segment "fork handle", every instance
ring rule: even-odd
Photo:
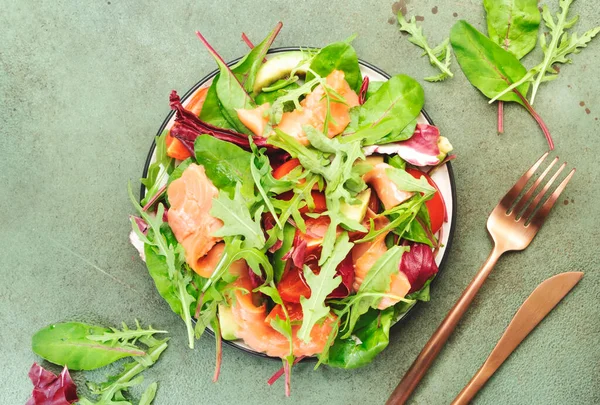
[[[494,248],[486,261],[462,294],[415,360],[386,403],[386,405],[400,405],[405,404],[408,399],[432,364],[464,314],[496,263],[498,259],[504,252],[495,245]]]

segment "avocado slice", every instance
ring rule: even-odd
[[[296,68],[296,73],[305,75],[308,67],[309,67],[305,52],[299,51],[291,51],[289,52],[279,53],[267,60],[258,70],[254,84],[253,90],[254,94],[258,94],[263,88],[268,86],[278,80],[287,77]]]
[[[233,316],[231,308],[219,303],[218,308],[219,320],[221,331],[221,335],[223,339],[228,340],[234,340],[238,339],[237,334],[238,326]]]
[[[352,205],[345,202],[342,203],[340,209],[341,213],[348,218],[357,222],[360,222],[364,219],[369,201],[371,196],[371,189],[367,188],[355,197],[361,202],[355,205]]]

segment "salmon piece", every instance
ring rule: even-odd
[[[184,247],[186,261],[194,271],[201,275],[208,274],[210,265],[215,257],[203,258],[221,239],[212,235],[223,226],[223,222],[209,214],[212,207],[212,199],[218,195],[218,190],[207,177],[203,166],[191,164],[184,171],[181,177],[173,181],[169,186],[167,192],[171,207],[168,213],[168,222],[178,242]]]
[[[281,131],[295,138],[304,145],[308,145],[308,140],[302,128],[305,125],[311,125],[319,131],[323,131],[324,124],[327,111],[327,100],[325,96],[325,90],[322,85],[319,85],[299,103],[302,108],[289,112],[283,113],[282,118],[278,126]],[[349,112],[350,108],[359,105],[357,94],[350,87],[344,77],[344,72],[337,70],[333,70],[326,78],[327,85],[334,89],[345,100],[345,104],[336,102],[330,102],[330,109],[332,121],[328,123],[328,129],[327,134],[330,139],[343,132],[343,131],[351,121]]]
[[[354,290],[357,292],[365,278],[377,260],[388,251],[385,241],[387,233],[382,234],[370,242],[358,244],[352,249],[352,258],[354,263],[355,273],[355,279],[353,285]],[[410,291],[411,286],[406,275],[403,272],[399,271],[391,275],[390,288],[385,292],[400,297],[397,299],[389,297],[384,297],[378,305],[378,309],[382,310],[394,305]],[[381,229],[390,222],[384,217],[375,218],[375,229]]]
[[[237,109],[237,114],[240,121],[251,131],[258,136],[264,136],[264,132],[267,125],[269,121],[269,116],[265,113],[267,113],[270,107],[270,103],[265,103],[258,107],[253,109]]]
[[[180,160],[184,160],[191,157],[191,153],[183,144],[180,140],[171,136],[169,131],[166,136],[167,156]],[[208,87],[205,87],[198,90],[189,101],[184,107],[199,117],[208,92]]]
[[[363,180],[373,188],[376,192],[378,197],[382,202],[386,210],[390,209],[402,203],[414,195],[414,193],[401,190],[398,187],[387,175],[385,170],[392,167],[385,163],[379,163],[374,166],[372,170],[363,175]]]
[[[245,294],[239,288],[252,291],[252,285],[247,271],[241,271],[229,270],[234,274],[238,274],[238,278],[233,284],[237,287],[234,291],[235,296],[231,304],[232,314],[238,326],[237,335],[246,344],[255,351],[262,352],[270,356],[284,358],[289,352],[289,342],[285,337],[274,329],[266,322],[267,314],[266,304],[257,302],[259,295],[252,292]],[[311,341],[307,344],[296,336],[301,325],[292,326],[293,344],[293,355],[298,356],[310,356],[320,353],[324,350],[328,337],[337,318],[333,315],[329,315],[321,324],[316,324],[311,331]]]
[[[323,131],[327,109],[327,100],[325,96],[325,88],[319,85],[300,102],[301,109],[283,113],[282,118],[277,127],[285,133],[295,138],[304,145],[308,146],[309,142],[302,128],[305,124],[311,126],[319,131]],[[328,124],[328,137],[331,138],[343,132],[350,122],[349,109],[359,104],[357,95],[346,82],[343,71],[333,70],[326,78],[327,85],[334,89],[345,101],[345,103],[334,102],[330,103],[331,120]],[[237,109],[237,115],[241,122],[257,136],[264,136],[264,132],[270,118],[265,114],[270,107],[268,102],[254,109]]]

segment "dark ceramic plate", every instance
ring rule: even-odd
[[[455,227],[456,215],[456,190],[454,176],[451,164],[447,163],[444,167],[439,168],[432,176],[439,187],[445,201],[448,213],[448,222],[442,227],[440,239],[443,245],[435,259],[440,269],[444,266],[450,249]],[[360,65],[363,76],[368,76],[373,81],[385,81],[391,76],[379,68],[367,62],[359,60]],[[182,103],[185,106],[187,100],[191,98],[195,92],[209,84],[218,72],[217,69],[203,78],[182,97]],[[256,352],[240,341],[225,341],[225,343],[252,354],[264,357],[270,357],[262,353]],[[154,161],[155,144],[153,140],[143,171],[143,177],[146,177],[149,166]],[[171,111],[163,122],[159,129],[157,134],[159,135],[173,124],[175,112]],[[297,51],[301,49],[300,47],[284,47],[271,49],[268,55],[273,55],[278,53],[292,51]],[[433,125],[433,121],[423,109],[419,121]],[[142,184],[140,192],[141,199],[145,195],[146,189]],[[233,65],[242,58],[239,58],[230,62],[229,65]],[[398,320],[405,317],[410,311],[406,311]],[[435,289],[433,295],[435,300]]]

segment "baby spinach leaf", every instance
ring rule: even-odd
[[[281,29],[283,24],[280,21],[273,30],[261,43],[257,45],[238,63],[232,69],[232,71],[247,92],[252,94],[257,72],[262,64],[266,54]]]
[[[255,104],[237,78],[225,62],[206,40],[199,31],[196,34],[216,61],[220,71],[220,76],[216,83],[216,91],[220,104],[222,108],[222,112],[226,119],[234,126],[237,131],[250,135],[253,133],[244,126],[237,116],[237,109],[247,109],[256,108]]]
[[[247,198],[253,198],[254,194],[254,187],[250,167],[252,154],[229,142],[217,139],[208,135],[200,135],[195,142],[195,153],[198,164],[204,166],[207,176],[218,189],[226,191],[232,197],[237,183],[240,184],[242,194]]]
[[[525,68],[514,55],[486,37],[465,21],[461,20],[452,27],[450,38],[455,54],[463,72],[469,81],[487,97],[492,98],[512,84],[524,77],[527,72]],[[525,105],[522,99],[514,92],[510,92],[503,95],[499,100],[515,102]],[[523,83],[518,89],[521,95],[526,94],[529,87],[529,83]]]
[[[357,368],[365,365],[369,363],[383,350],[389,345],[389,331],[394,319],[394,308],[392,307],[382,311],[371,309],[357,321],[352,337],[344,338],[338,337],[329,350],[328,357],[324,362],[330,366],[347,369]]]
[[[155,152],[156,160],[149,166],[146,177],[147,178],[141,179],[141,183],[146,187],[147,191],[142,201],[142,205],[146,204],[159,192],[165,181],[174,169],[175,165],[175,160],[167,155],[166,150],[167,150],[165,141],[169,131],[165,131],[160,136],[155,137]]]
[[[91,370],[105,366],[125,357],[145,356],[146,352],[132,344],[112,341],[104,342],[88,339],[89,335],[100,336],[106,333],[111,333],[111,329],[77,322],[68,322],[50,325],[36,332],[32,338],[32,348],[34,352],[43,358],[55,364],[66,366],[72,370]]]
[[[347,256],[354,244],[349,241],[348,233],[344,232],[338,239],[331,255],[321,268],[319,274],[315,274],[307,265],[304,269],[304,276],[307,284],[310,288],[311,292],[310,298],[300,297],[302,309],[303,317],[302,325],[297,334],[298,338],[306,342],[310,342],[311,338],[310,334],[315,324],[330,313],[329,307],[325,305],[325,299],[342,281],[340,276],[336,276],[336,268]]]
[[[205,122],[220,128],[229,129],[236,129],[226,118],[222,110],[217,93],[217,84],[220,76],[218,73],[214,78],[212,83],[208,91],[203,105],[200,114],[199,118]]]
[[[358,123],[358,128],[354,133],[345,135],[340,141],[345,142],[351,142],[357,140],[362,140],[363,145],[377,144],[380,139],[385,137],[390,142],[400,141],[410,138],[412,133],[402,132],[405,128],[413,123],[420,113],[424,103],[424,92],[420,84],[410,77],[405,75],[396,75],[382,85],[361,107]]]
[[[321,49],[311,62],[310,69],[321,77],[325,77],[330,74],[333,70],[339,70],[343,71],[345,75],[345,79],[353,90],[358,92],[362,84],[362,77],[356,52],[348,41],[339,42],[333,43]],[[315,77],[309,70],[306,76],[306,80],[308,81]]]
[[[516,56],[517,59],[521,59],[535,47],[537,40],[537,34],[541,18],[537,0],[484,0],[484,5],[487,15],[487,25],[489,38],[496,43]]]

